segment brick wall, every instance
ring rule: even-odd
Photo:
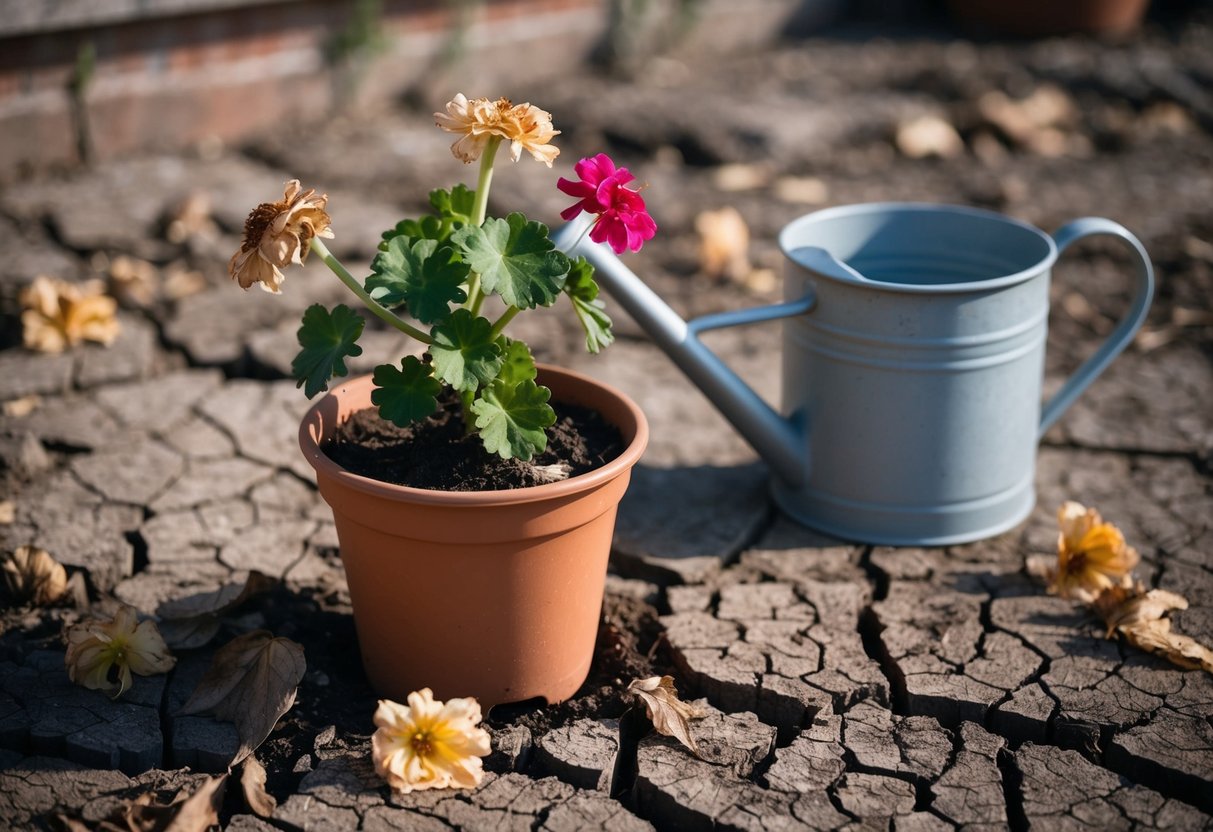
[[[477,89],[529,82],[563,72],[583,62],[607,31],[608,0],[383,0],[374,21],[379,49],[332,54],[333,39],[354,21],[358,0],[9,0],[0,16],[0,181],[45,168],[79,163],[83,155],[100,160],[143,150],[235,141],[283,120],[313,120],[339,109],[384,105],[410,90],[426,96],[439,84],[443,94],[457,88]],[[685,48],[718,48],[768,41],[806,4],[805,0],[699,0],[695,8],[699,24]]]

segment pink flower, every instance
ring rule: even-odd
[[[579,200],[560,214],[567,222],[584,212],[598,215],[590,233],[591,240],[600,243],[606,241],[618,255],[627,249],[638,252],[644,243],[655,235],[657,225],[647,212],[644,200],[639,193],[623,186],[636,178],[624,167],[617,168],[612,160],[604,154],[582,159],[573,167],[580,180],[575,182],[561,177],[556,185],[560,191]]]

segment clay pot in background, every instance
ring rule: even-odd
[[[600,469],[556,483],[522,489],[481,492],[443,492],[393,485],[349,473],[328,458],[320,448],[341,421],[372,404],[370,375],[339,384],[306,413],[298,435],[304,455],[315,469],[320,492],[333,510],[365,671],[378,695],[403,702],[409,692],[430,686],[436,698],[475,696],[483,707],[541,697],[554,704],[573,695],[588,675],[597,633],[617,506],[627,487],[631,470],[647,446],[648,426],[639,408],[620,392],[574,372],[541,366],[537,382],[551,388],[553,400],[595,409],[622,432],[625,447],[620,456]]]
[[[1150,0],[949,0],[949,5],[955,15],[964,22],[1000,33],[1025,36],[1042,36],[1081,32],[1104,34],[1125,34],[1139,27]]]

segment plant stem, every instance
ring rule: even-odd
[[[475,418],[472,409],[472,405],[475,396],[475,392],[460,392],[462,414],[464,425],[464,436],[470,436],[476,432]]]
[[[515,306],[510,306],[493,325],[491,330],[490,337],[494,340],[515,316],[522,310]]]
[[[481,156],[478,180],[473,204],[472,221],[474,225],[479,226],[483,224],[487,212],[488,196],[491,185],[495,155],[501,140],[500,136],[493,136],[489,139]]]
[[[484,223],[487,212],[488,196],[491,186],[495,156],[501,140],[497,135],[489,138],[481,157],[479,173],[472,211],[472,222],[477,228]],[[480,288],[480,274],[473,271],[469,286],[468,295],[465,305],[473,314],[478,314],[483,298],[483,293]]]
[[[372,313],[400,331],[425,344],[432,344],[430,336],[404,321],[373,299],[350,273],[331,253],[319,238],[313,237],[310,242],[310,246],[330,269],[363,303]]]

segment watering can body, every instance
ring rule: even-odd
[[[607,249],[581,244],[571,253],[584,254],[598,268],[598,280],[705,393],[772,468],[771,494],[788,515],[808,526],[854,541],[895,545],[943,545],[986,538],[1015,526],[1033,509],[1036,447],[1041,435],[1130,341],[1147,312],[1153,291],[1152,269],[1140,243],[1116,223],[1092,218],[1072,222],[1052,236],[999,214],[956,206],[894,203],[847,206],[813,213],[788,224],[779,240],[787,258],[783,304],[683,322]],[[1106,342],[1043,408],[1041,401],[1051,270],[1060,250],[1091,234],[1109,234],[1128,244],[1138,264],[1135,305]],[[776,412],[698,340],[703,330],[782,319],[782,400]]]

